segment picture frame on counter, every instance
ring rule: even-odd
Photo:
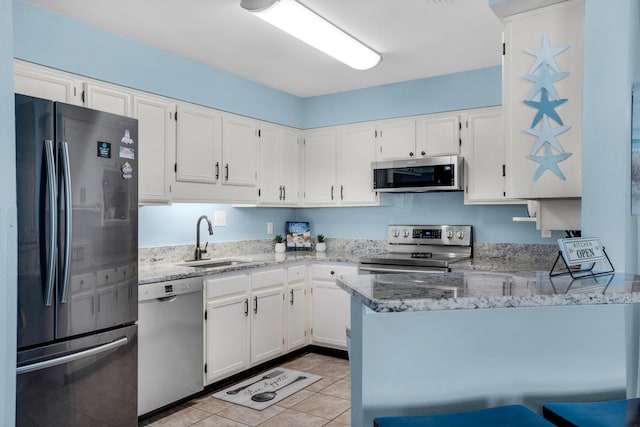
[[[311,234],[309,222],[288,221],[285,223],[286,235],[286,247],[287,251],[304,250],[311,250],[312,248]]]

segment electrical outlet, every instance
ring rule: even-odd
[[[541,230],[541,236],[544,238],[551,238],[552,236],[552,231],[550,230],[543,230],[545,229]]]
[[[226,212],[224,211],[215,211],[214,214],[214,226],[217,227],[222,227],[226,226]]]
[[[272,222],[268,222],[267,225],[267,234],[273,234],[273,224]]]

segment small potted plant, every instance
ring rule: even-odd
[[[276,252],[280,253],[285,252],[285,244],[283,240],[283,236],[281,234],[277,234],[274,239],[275,241],[275,252]]]
[[[317,236],[316,251],[319,252],[324,252],[326,251],[326,247],[325,236],[322,234],[318,234]]]

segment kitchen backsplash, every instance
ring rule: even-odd
[[[535,262],[553,260],[558,252],[557,244],[500,243],[482,243],[473,243],[474,258],[513,260],[524,262]],[[275,247],[272,239],[260,239],[229,242],[210,243],[207,248],[206,258],[223,258],[273,252]],[[139,248],[139,264],[174,263],[194,258],[195,244],[182,245]],[[388,243],[384,240],[331,238],[326,240],[328,251],[333,252],[354,254],[356,257],[374,253],[380,253],[388,251]]]

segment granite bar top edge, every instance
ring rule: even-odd
[[[414,297],[410,298],[375,298],[354,284],[354,276],[339,277],[336,281],[337,285],[373,311],[380,313],[409,312],[482,309],[566,306],[640,303],[640,277],[632,274],[617,273],[610,275],[616,278],[608,293],[599,288],[591,292],[587,287],[574,293],[570,292],[550,293],[534,295],[507,295],[467,296],[447,298]],[[479,278],[499,281],[513,276],[509,273],[491,273],[468,271],[457,275],[463,274],[469,278]],[[534,286],[545,286],[548,278],[548,272],[528,272],[520,275],[519,279],[530,277],[536,277]],[[447,281],[452,273],[445,273],[441,277],[441,285],[447,285]],[[375,276],[369,276],[365,278],[359,276],[360,285],[363,281],[374,280]],[[576,283],[567,276],[557,280]],[[393,275],[399,277],[398,288],[401,293],[402,282],[399,275]],[[606,281],[608,276],[598,276],[601,280]]]

